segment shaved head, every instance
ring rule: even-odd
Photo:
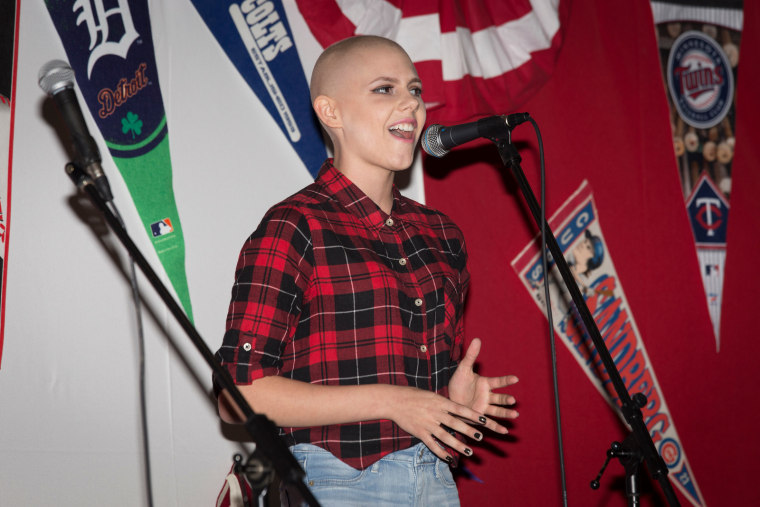
[[[312,73],[310,88],[313,110],[333,144],[334,166],[354,182],[371,193],[376,187],[378,179],[392,183],[392,172],[406,169],[412,164],[415,148],[426,119],[425,105],[422,96],[422,83],[410,58],[400,45],[386,38],[374,36],[358,36],[343,40],[327,48],[318,59]],[[382,194],[383,203],[390,198],[390,186]]]
[[[396,49],[408,59],[408,55],[400,45],[389,39],[371,35],[362,35],[348,38],[331,45],[321,54],[316,63],[313,70],[310,83],[310,92],[312,104],[317,96],[324,95],[333,97],[337,92],[341,80],[348,71],[356,64],[362,53],[369,49],[380,47]]]

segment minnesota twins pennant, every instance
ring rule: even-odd
[[[192,311],[185,269],[185,244],[172,186],[172,169],[169,150],[168,129],[156,66],[147,0],[119,0],[106,4],[104,0],[71,1],[61,0],[47,0],[46,5],[62,41],[77,82],[87,105],[128,188],[139,215],[173,287],[188,316],[192,320]]]
[[[234,1],[192,0],[193,4],[227,55],[288,139],[310,173],[315,177],[326,156],[326,152],[320,130],[311,107],[309,89],[284,8],[280,0],[243,0]]]
[[[668,467],[670,479],[695,506],[705,505],[669,409],[640,334],[605,242],[591,188],[585,180],[577,191],[573,194],[549,221],[592,315],[625,385],[630,394],[643,393],[649,402],[642,409],[642,414],[655,446]],[[566,346],[594,386],[622,418],[619,399],[593,343],[587,333],[557,269],[550,263],[550,275],[544,276],[539,253],[540,238],[535,238],[512,262],[513,268],[537,305],[545,314],[546,306],[543,286],[548,278],[554,327],[558,337]]]
[[[716,343],[716,350],[720,352],[720,328],[724,268],[727,250],[726,235],[733,172],[735,101],[735,87],[743,20],[741,1],[723,2],[673,2],[661,0],[651,2],[664,78],[668,92],[667,97],[671,112],[673,139],[678,171],[691,224]]]

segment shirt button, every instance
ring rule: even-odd
[[[422,306],[423,302],[424,301],[420,298],[416,298],[418,299],[415,299],[414,304],[418,307]]]
[[[250,343],[246,343],[243,345],[243,349],[246,351],[250,351],[252,348],[251,344]]]
[[[406,258],[402,258],[398,261],[401,266],[405,266],[407,264],[407,260]]]
[[[393,219],[389,217],[386,221],[385,224],[390,227],[394,225],[394,221]]]
[[[424,344],[420,346],[421,353],[422,352],[424,353],[428,351],[427,350],[426,344],[425,346]]]

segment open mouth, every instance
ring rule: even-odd
[[[400,123],[388,128],[391,134],[402,139],[409,140],[413,140],[415,131],[415,126],[411,123]]]

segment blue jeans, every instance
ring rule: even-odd
[[[319,504],[325,507],[342,506],[427,506],[444,507],[460,505],[457,489],[448,465],[432,453],[421,443],[410,448],[387,455],[364,470],[357,470],[344,463],[324,449],[310,444],[297,444],[289,449],[306,473],[306,483]],[[281,506],[303,506],[300,496],[292,485],[283,485],[280,492]]]

